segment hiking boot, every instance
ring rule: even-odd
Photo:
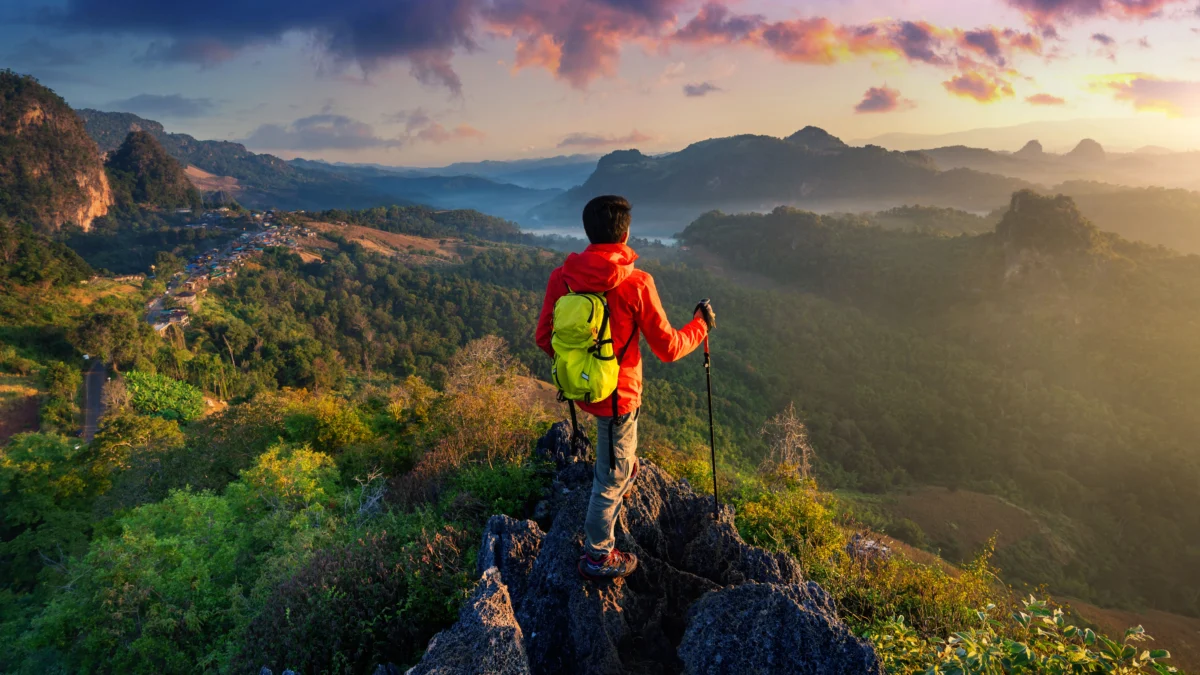
[[[585,552],[580,558],[578,565],[578,571],[583,578],[592,581],[597,581],[621,579],[628,576],[637,568],[638,562],[636,555],[629,553],[623,553],[614,548],[606,557],[600,560],[593,559],[591,555]]]
[[[634,483],[638,474],[640,466],[640,459],[635,459],[635,461],[631,473],[626,491],[622,494],[622,499],[628,500],[634,488]]]

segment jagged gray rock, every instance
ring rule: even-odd
[[[505,515],[491,516],[486,526],[477,560],[477,574],[483,576],[490,568],[496,568],[508,591],[513,606],[518,606],[524,596],[528,578],[540,553],[542,542],[545,536],[537,524],[531,521],[520,521]]]
[[[759,601],[808,607],[815,618],[806,623],[810,631],[802,657],[849,663],[843,652],[820,653],[825,646],[841,649],[850,632],[838,622],[831,603],[816,585],[805,585],[798,564],[789,556],[771,553],[744,543],[733,524],[734,511],[726,505],[714,521],[712,496],[697,495],[685,481],[675,480],[646,460],[618,519],[617,546],[638,555],[640,566],[627,580],[593,585],[580,578],[575,567],[583,547],[583,524],[590,493],[592,471],[584,444],[572,446],[568,426],[560,422],[539,443],[539,452],[556,463],[559,470],[550,493],[538,508],[540,524],[497,515],[488,521],[477,566],[485,578],[455,627],[436,636],[414,675],[528,671],[534,675],[576,674],[669,673],[686,670],[679,648],[689,627],[690,610],[702,598],[720,597],[723,589],[750,584],[781,597]],[[481,665],[494,656],[502,666],[517,669],[519,659],[527,670],[487,670]],[[817,639],[822,626],[832,632],[822,640]],[[806,604],[795,598],[808,592]],[[788,614],[796,626],[804,622]]]
[[[507,587],[503,583],[497,568],[491,568],[481,578],[474,593],[461,610],[458,623],[432,638],[422,661],[405,675],[530,675],[529,661],[524,650],[524,640],[521,628],[515,619]]]
[[[693,605],[689,613],[688,628],[678,649],[686,675],[745,675],[781,673],[800,675],[883,675],[884,670],[870,644],[855,637],[838,618],[831,598],[815,583],[784,585],[748,583],[707,594]]]

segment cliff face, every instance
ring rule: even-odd
[[[31,77],[18,75],[9,71],[0,71],[0,215],[29,223],[42,230],[54,230],[66,225],[78,225],[86,230],[96,218],[107,214],[114,201],[98,148],[86,132],[83,123],[62,99]]]

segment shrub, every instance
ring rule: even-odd
[[[1139,644],[1151,639],[1140,626],[1127,630],[1121,642],[1069,624],[1063,611],[1031,596],[1019,610],[1007,615],[992,605],[975,613],[975,627],[955,633],[946,640],[928,640],[922,637],[899,616],[863,634],[874,643],[887,672],[899,675],[924,673],[932,675],[1010,675],[1033,674],[1044,675],[1174,673],[1179,671],[1164,662],[1171,657],[1166,650],[1143,649]]]
[[[134,408],[140,413],[186,422],[199,418],[204,413],[204,400],[202,392],[190,384],[161,375],[138,371],[131,371],[125,375],[126,382]]]
[[[289,668],[299,673],[371,673],[377,665],[389,663],[406,664],[416,660],[431,637],[455,619],[457,607],[469,589],[473,555],[468,546],[475,538],[452,526],[443,524],[426,511],[403,517],[407,526],[419,524],[424,527],[409,539],[404,532],[375,531],[315,555],[295,576],[278,586],[249,628],[235,665],[238,672],[257,672],[263,665],[277,672]]]
[[[43,385],[46,391],[41,411],[42,429],[47,432],[74,433],[79,431],[79,411],[76,401],[83,379],[79,369],[61,362],[54,362],[42,370]]]
[[[164,501],[135,508],[117,519],[115,533],[93,539],[86,555],[69,563],[66,572],[72,583],[62,587],[33,625],[24,648],[59,653],[65,672],[95,673],[100,672],[151,673],[218,670],[236,647],[236,637],[251,615],[261,594],[245,591],[275,585],[330,539],[341,523],[326,507],[337,500],[337,475],[329,457],[303,449],[274,448],[220,496],[208,492],[174,491]]]
[[[349,445],[366,441],[371,435],[370,430],[354,408],[348,403],[327,395],[310,400],[295,401],[289,405],[283,421],[289,439],[298,443],[308,443],[324,452],[335,453]]]
[[[455,486],[480,500],[488,514],[504,514],[516,517],[523,516],[527,507],[541,497],[543,489],[548,485],[548,475],[553,475],[548,470],[532,463],[527,462],[519,464],[498,465],[494,467],[482,466],[469,467],[456,475],[453,482]]]
[[[836,522],[833,496],[819,492],[811,481],[793,481],[768,490],[760,489],[740,498],[736,522],[740,533],[749,542],[770,550],[790,553],[799,561],[806,577],[818,582],[833,596],[841,614],[853,627],[867,628],[903,614],[924,637],[943,637],[970,621],[976,607],[1009,603],[1006,592],[997,585],[995,572],[989,564],[991,549],[985,550],[976,560],[954,575],[938,567],[921,564],[897,555],[864,561],[853,558],[846,552],[847,532]]]

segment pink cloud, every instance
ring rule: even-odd
[[[856,113],[881,113],[914,108],[915,103],[902,97],[899,91],[886,86],[880,87],[871,87],[864,95],[863,99],[855,107]]]
[[[969,71],[953,77],[947,81],[943,82],[943,86],[951,93],[960,96],[973,99],[981,103],[991,103],[1006,97],[1012,97],[1014,93],[1011,84],[991,74],[973,71]]]
[[[1066,104],[1065,99],[1046,93],[1039,93],[1026,97],[1025,101],[1031,105],[1046,106],[1057,106]]]
[[[1052,27],[1058,23],[1070,23],[1078,20],[1096,18],[1110,18],[1126,20],[1139,20],[1153,17],[1169,6],[1177,4],[1190,3],[1191,0],[1006,0],[1007,4],[1021,11],[1031,23],[1040,26]]]
[[[653,140],[653,138],[634,129],[630,134],[616,137],[584,133],[574,133],[567,136],[558,144],[559,148],[575,147],[582,148],[598,148],[635,145]]]
[[[1109,76],[1099,80],[1091,86],[1094,91],[1110,93],[1116,101],[1130,102],[1137,111],[1161,112],[1173,117],[1187,117],[1200,116],[1200,81],[1193,81],[1166,79],[1142,73],[1134,73]]]
[[[447,129],[439,123],[433,122],[424,128],[416,134],[416,139],[440,145],[444,143],[456,140],[473,139],[482,140],[486,137],[486,133],[468,125],[461,124],[452,129]]]

